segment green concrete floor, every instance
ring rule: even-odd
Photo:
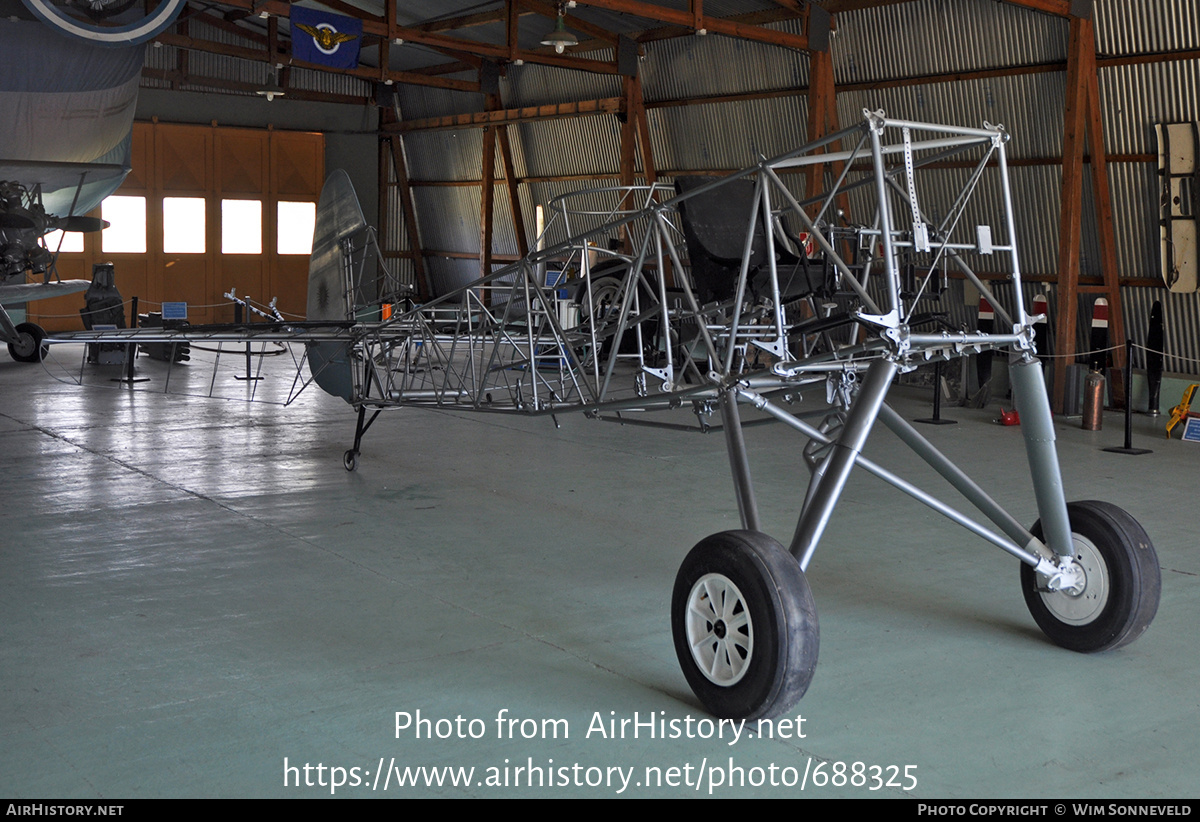
[[[1107,414],[1103,432],[1081,432],[1076,419],[1057,421],[1067,497],[1113,501],[1141,520],[1158,549],[1163,579],[1159,617],[1143,637],[1118,652],[1088,656],[1062,650],[1046,641],[1025,609],[1015,560],[870,477],[856,471],[809,571],[821,627],[820,662],[811,688],[789,717],[803,716],[803,738],[699,738],[709,728],[675,661],[669,622],[670,589],[681,557],[706,534],[739,527],[722,437],[625,427],[564,415],[559,430],[548,420],[409,410],[387,415],[368,433],[357,473],[340,467],[354,419],[342,402],[310,391],[289,408],[65,385],[0,353],[0,454],[5,486],[0,518],[0,797],[326,797],[337,778],[336,796],[615,796],[631,772],[625,796],[1018,797],[1196,797],[1198,784],[1200,561],[1194,530],[1198,444],[1162,440],[1162,419],[1136,418],[1136,443],[1155,451],[1135,458],[1100,451],[1121,441],[1121,417]],[[991,424],[995,406],[945,411],[961,424],[924,430],[1021,521],[1036,519],[1019,430]],[[746,430],[766,531],[787,541],[806,479],[797,436],[776,424]],[[944,484],[882,428],[872,436],[867,454],[939,494]],[[397,787],[394,767],[475,768],[468,786]],[[654,717],[680,738],[606,738],[593,723]],[[396,715],[419,713],[445,740],[396,729]],[[896,389],[892,402],[908,418],[928,415],[925,398]],[[277,399],[289,384],[277,357],[259,396]],[[198,362],[171,377],[175,387],[208,385]],[[143,360],[147,391],[163,383],[162,367]],[[847,785],[817,784],[845,762]],[[526,788],[530,765],[553,785]],[[246,393],[223,373],[222,392]]]

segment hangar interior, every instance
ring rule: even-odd
[[[345,404],[313,391],[283,409],[287,370],[269,360],[254,403],[185,399],[129,388],[79,389],[0,355],[0,442],[10,480],[2,520],[4,718],[0,730],[0,794],[19,797],[376,796],[394,767],[476,767],[468,783],[389,787],[393,796],[590,796],[631,795],[906,797],[1184,797],[1194,794],[1197,660],[1189,630],[1200,616],[1199,565],[1186,537],[1192,444],[1162,440],[1164,417],[1134,416],[1134,433],[1151,455],[1112,455],[1122,420],[1106,411],[1103,431],[1080,431],[1078,416],[1055,417],[1067,498],[1112,501],[1140,521],[1157,549],[1163,586],[1158,616],[1143,638],[1110,654],[1076,655],[1047,642],[1022,602],[1016,562],[867,477],[854,473],[808,573],[821,620],[820,666],[790,725],[735,739],[696,702],[676,664],[668,606],[680,558],[705,535],[741,527],[721,437],[564,417],[556,421],[414,409],[379,421],[353,474],[337,463],[354,426]],[[1069,360],[1088,347],[1086,320],[1101,295],[1111,305],[1112,378],[1148,365],[1142,348],[1151,304],[1163,305],[1166,411],[1197,372],[1195,250],[1168,258],[1158,126],[1200,121],[1200,6],[1193,0],[799,0],[651,3],[628,0],[292,4],[240,1],[193,5],[144,47],[124,195],[203,199],[210,250],[191,258],[157,247],[151,206],[147,249],[113,258],[120,290],[149,304],[182,299],[226,321],[228,287],[302,315],[304,261],[271,252],[273,203],[315,198],[324,172],[346,168],[383,248],[379,283],[435,298],[529,252],[540,206],[567,192],[725,174],[852,124],[865,109],[928,122],[1006,126],[1025,284],[1047,298],[1055,356]],[[958,422],[927,434],[1027,525],[1037,518],[1019,433],[993,423],[1007,399],[999,389],[989,405],[943,411]],[[766,533],[789,534],[808,479],[797,441],[775,424],[745,430]],[[289,14],[302,5],[363,20],[357,66],[339,70],[294,61]],[[266,253],[236,257],[216,250],[222,197],[262,197]],[[48,328],[77,322],[77,297],[31,303],[27,316]],[[978,308],[957,278],[942,299],[953,322],[975,326]],[[83,272],[111,256],[94,233],[59,263]],[[898,388],[892,403],[908,419],[928,414],[929,388]],[[7,3],[0,38],[42,28],[22,4]],[[865,451],[883,464],[916,462],[881,431]],[[1197,185],[1181,177],[1177,218],[1194,222]],[[1145,379],[1111,402],[1148,410]],[[799,173],[786,179],[799,195],[815,182]],[[1066,384],[1054,384],[1056,411],[1070,404]]]

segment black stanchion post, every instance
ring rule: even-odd
[[[939,425],[958,424],[955,420],[942,419],[940,415],[941,405],[942,361],[938,360],[935,364],[934,371],[934,383],[933,416],[929,418],[916,419],[915,422],[927,424]]]
[[[135,362],[137,347],[137,343],[129,343],[126,347],[125,376],[121,378],[114,378],[110,380],[128,384],[150,380],[146,377],[135,379]],[[135,330],[138,326],[138,299],[135,295],[131,300],[131,314],[129,328]]]
[[[254,381],[262,379],[262,376],[252,376],[252,355],[251,344],[248,340],[245,344],[245,358],[246,374],[244,377],[235,375],[235,379],[241,381]],[[239,301],[235,301],[235,323],[240,325],[243,321],[243,304]],[[247,325],[252,321],[252,317],[248,307],[244,314]]]
[[[1123,447],[1110,447],[1102,450],[1109,452],[1136,455],[1151,453],[1152,449],[1136,449],[1132,447],[1132,357],[1133,341],[1126,339],[1126,363],[1124,379],[1125,393],[1125,412],[1124,443]]]

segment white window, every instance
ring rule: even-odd
[[[110,223],[109,228],[103,230],[101,244],[103,253],[145,253],[147,249],[147,239],[146,198],[141,196],[122,196],[114,195],[105,199],[102,205],[102,218]]]
[[[239,200],[227,199],[222,201],[222,254],[262,254],[262,202],[258,200]]]
[[[44,240],[45,246],[52,254],[60,251],[64,253],[79,253],[84,251],[84,238],[81,232],[64,232],[56,230],[45,235]],[[59,244],[61,239],[61,250]]]
[[[163,197],[163,252],[173,254],[203,254],[206,249],[206,202],[204,198]]]
[[[277,253],[281,255],[291,254],[304,255],[311,254],[315,223],[315,204],[310,202],[294,202],[280,201],[277,205]]]

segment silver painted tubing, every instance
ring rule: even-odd
[[[737,402],[737,392],[731,389],[722,392],[721,399],[723,426],[741,522],[744,529],[756,531],[761,530],[756,501],[754,494]]]
[[[1004,141],[998,142],[998,164],[1001,177],[1004,208],[1009,244],[1014,247],[1011,256],[1011,280],[1013,284],[1015,310],[1017,322],[1023,327],[1029,325],[1029,318],[1025,309],[1019,260],[1019,256],[1015,249],[1017,237],[1012,196]]]
[[[779,160],[768,161],[771,168],[786,169],[824,163],[851,161],[855,159],[853,151],[845,150],[824,154],[810,154]],[[981,132],[979,136],[957,137],[927,140],[912,143],[912,151],[927,151],[979,144],[990,141],[996,135]],[[881,146],[880,154],[886,155],[903,153],[903,146],[897,145]],[[883,127],[900,126],[900,123],[886,122]]]
[[[1029,545],[1036,540],[1028,529],[998,504],[991,497],[954,463],[939,451],[910,424],[893,409],[885,404],[880,410],[880,420],[888,428],[1008,536],[1019,545]]]
[[[1039,557],[1000,535],[994,533],[935,497],[859,454],[856,461],[863,469],[892,486],[905,493],[990,543],[1000,548],[1025,563],[1035,567],[1039,563]],[[739,395],[754,406],[815,441],[829,443],[829,439],[816,428],[804,422],[760,395],[747,390],[739,390]]]
[[[864,287],[858,282],[853,273],[832,246],[778,176],[770,167],[764,167],[765,172],[775,184],[796,216],[815,242],[842,276],[844,284],[853,289],[869,310],[876,314],[884,313],[877,305]]]
[[[788,550],[798,559],[802,570],[806,569],[854,465],[865,443],[898,367],[893,361],[880,359],[873,362],[869,368],[856,398],[850,406],[842,431],[834,444],[826,463],[824,473],[813,488],[799,518],[794,537]]]
[[[1020,419],[1034,490],[1045,542],[1056,555],[1065,557],[1073,554],[1074,550],[1061,475],[1055,445],[1056,440],[1046,386],[1040,361],[1034,359],[1029,361],[1017,360],[1010,362],[1009,374],[1015,403]]]
[[[917,121],[913,121],[883,117],[881,121],[884,128],[910,128],[911,130],[928,131],[945,134],[962,135],[989,141],[996,139],[1000,132],[995,129],[983,129],[955,126]]]
[[[875,182],[883,250],[885,280],[889,299],[888,312],[899,312],[901,308],[899,293],[899,273],[893,245],[892,220],[887,195],[887,176],[883,161],[880,131],[872,125],[870,133],[875,174]]]
[[[982,295],[986,298],[998,316],[1002,319],[1006,326],[1010,327],[1014,325],[1014,321],[1005,308],[1003,302],[996,298],[989,285],[980,278],[967,264],[957,252],[954,247],[948,247],[946,257],[953,262]],[[890,176],[887,181],[900,197],[907,201],[907,192]],[[1015,262],[1016,256],[1016,250],[1014,245],[1007,246],[992,246],[1001,250],[1008,249]],[[924,213],[921,218],[932,223]],[[1011,216],[1011,212],[1006,212],[1006,221]]]
[[[754,205],[752,208],[743,247],[740,269],[737,281],[735,298],[732,310],[728,344],[725,353],[723,364],[723,374],[732,373],[733,361],[737,347],[737,340],[743,303],[749,274],[749,268],[758,221],[759,211],[763,203],[761,195],[766,182],[761,175],[755,181]],[[764,233],[770,234],[769,211],[764,226]]]

